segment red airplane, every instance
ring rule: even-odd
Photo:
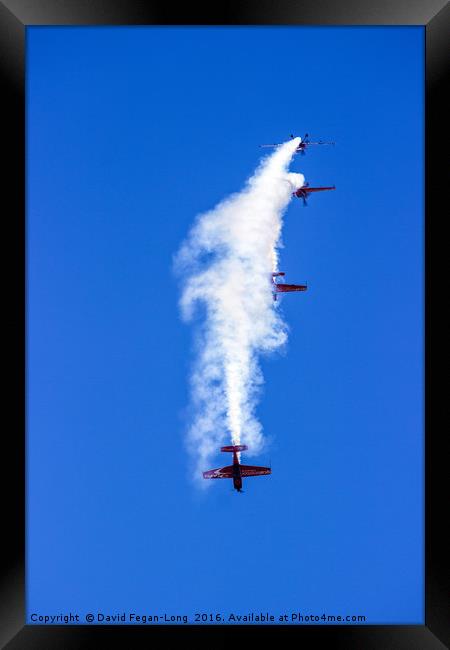
[[[314,192],[330,190],[336,190],[335,186],[324,187],[320,187],[312,188],[314,187],[309,187],[309,183],[306,183],[301,187],[291,194],[298,198],[302,198],[305,206],[307,205],[306,199],[309,194]]]
[[[245,465],[240,464],[237,453],[248,449],[247,445],[240,445],[236,446],[226,446],[220,448],[222,452],[233,452],[233,465],[228,466],[203,472],[203,479],[217,479],[228,478],[233,480],[233,486],[238,492],[242,492],[242,478],[247,477],[265,475],[271,474],[271,468],[257,466]]]
[[[286,292],[307,291],[307,285],[298,285],[292,284],[278,283],[274,277],[285,276],[285,272],[277,272],[272,274],[272,282],[273,286],[272,290],[273,294],[273,300],[276,301],[277,297],[276,293],[280,292]]]
[[[294,153],[300,153],[305,156],[306,147],[313,145],[334,145],[336,142],[314,141],[309,141],[307,132],[296,149]],[[259,146],[261,147],[273,147],[280,146],[281,143],[277,143],[275,144],[265,144]],[[291,140],[295,137],[292,133],[291,135]]]

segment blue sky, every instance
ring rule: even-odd
[[[27,613],[89,612],[158,614],[241,613],[364,614],[371,623],[424,623],[423,444],[423,27],[281,28],[54,28],[27,28]],[[172,258],[196,216],[242,186],[259,162],[263,142],[279,142],[308,131],[311,137],[336,140],[336,147],[317,147],[294,159],[290,170],[303,173],[310,184],[336,184],[336,191],[312,196],[306,209],[294,200],[286,212],[280,265],[290,282],[308,281],[308,292],[284,297],[281,306],[291,331],[286,352],[262,361],[265,383],[257,413],[272,444],[268,452],[250,462],[272,463],[273,475],[245,481],[245,495],[230,492],[230,481],[216,481],[204,495],[193,488],[185,446],[193,333],[178,317],[179,286],[172,272]],[[230,462],[218,453],[214,467]]]

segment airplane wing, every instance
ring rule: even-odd
[[[307,191],[308,193],[322,191],[329,190],[333,190],[335,189],[334,185],[333,187],[323,187],[311,188],[307,188]]]
[[[203,473],[203,478],[208,479],[233,478],[233,466],[226,466],[226,467],[210,470]]]
[[[271,474],[271,469],[266,467],[255,466],[247,465],[240,465],[241,473],[241,477],[247,477]]]
[[[283,284],[280,283],[281,284],[277,284],[277,290],[281,292],[303,291],[306,291],[307,288],[306,285]]]

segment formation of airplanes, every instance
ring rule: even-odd
[[[241,464],[237,454],[248,449],[247,445],[233,445],[221,447],[221,452],[229,452],[233,453],[233,464],[228,466],[203,472],[203,479],[232,479],[233,483],[233,488],[238,492],[243,492],[242,487],[242,478],[247,477],[258,476],[271,474],[271,468],[267,467],[247,465]],[[298,292],[307,290],[307,284],[287,284],[283,281],[285,276],[285,272],[273,272],[271,276],[273,301],[277,301],[277,294],[281,293]],[[323,191],[336,190],[335,186],[310,187],[309,183],[304,183],[301,187],[295,190],[291,195],[297,198],[302,199],[305,206],[307,205],[306,198],[312,193]],[[294,152],[304,155],[307,148],[312,145],[334,145],[334,142],[316,141],[310,141],[307,133]],[[275,144],[267,144],[259,145],[262,147],[276,147],[281,146],[282,142]],[[290,138],[295,138],[292,134]]]
[[[310,187],[308,182],[306,183],[291,194],[296,197],[303,200],[303,205],[306,206],[307,202],[306,200],[309,194],[321,191],[334,190],[336,186],[320,187]],[[309,141],[309,136],[307,132],[301,140],[294,153],[300,153],[304,155],[308,147],[314,145],[333,145],[336,143],[332,141]],[[263,144],[259,147],[277,147],[284,143],[275,143],[273,144]],[[295,136],[292,134],[290,136],[292,140]]]

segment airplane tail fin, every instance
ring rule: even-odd
[[[225,446],[221,447],[221,451],[224,452],[237,452],[246,450],[249,448],[245,445],[238,445],[236,446]]]

